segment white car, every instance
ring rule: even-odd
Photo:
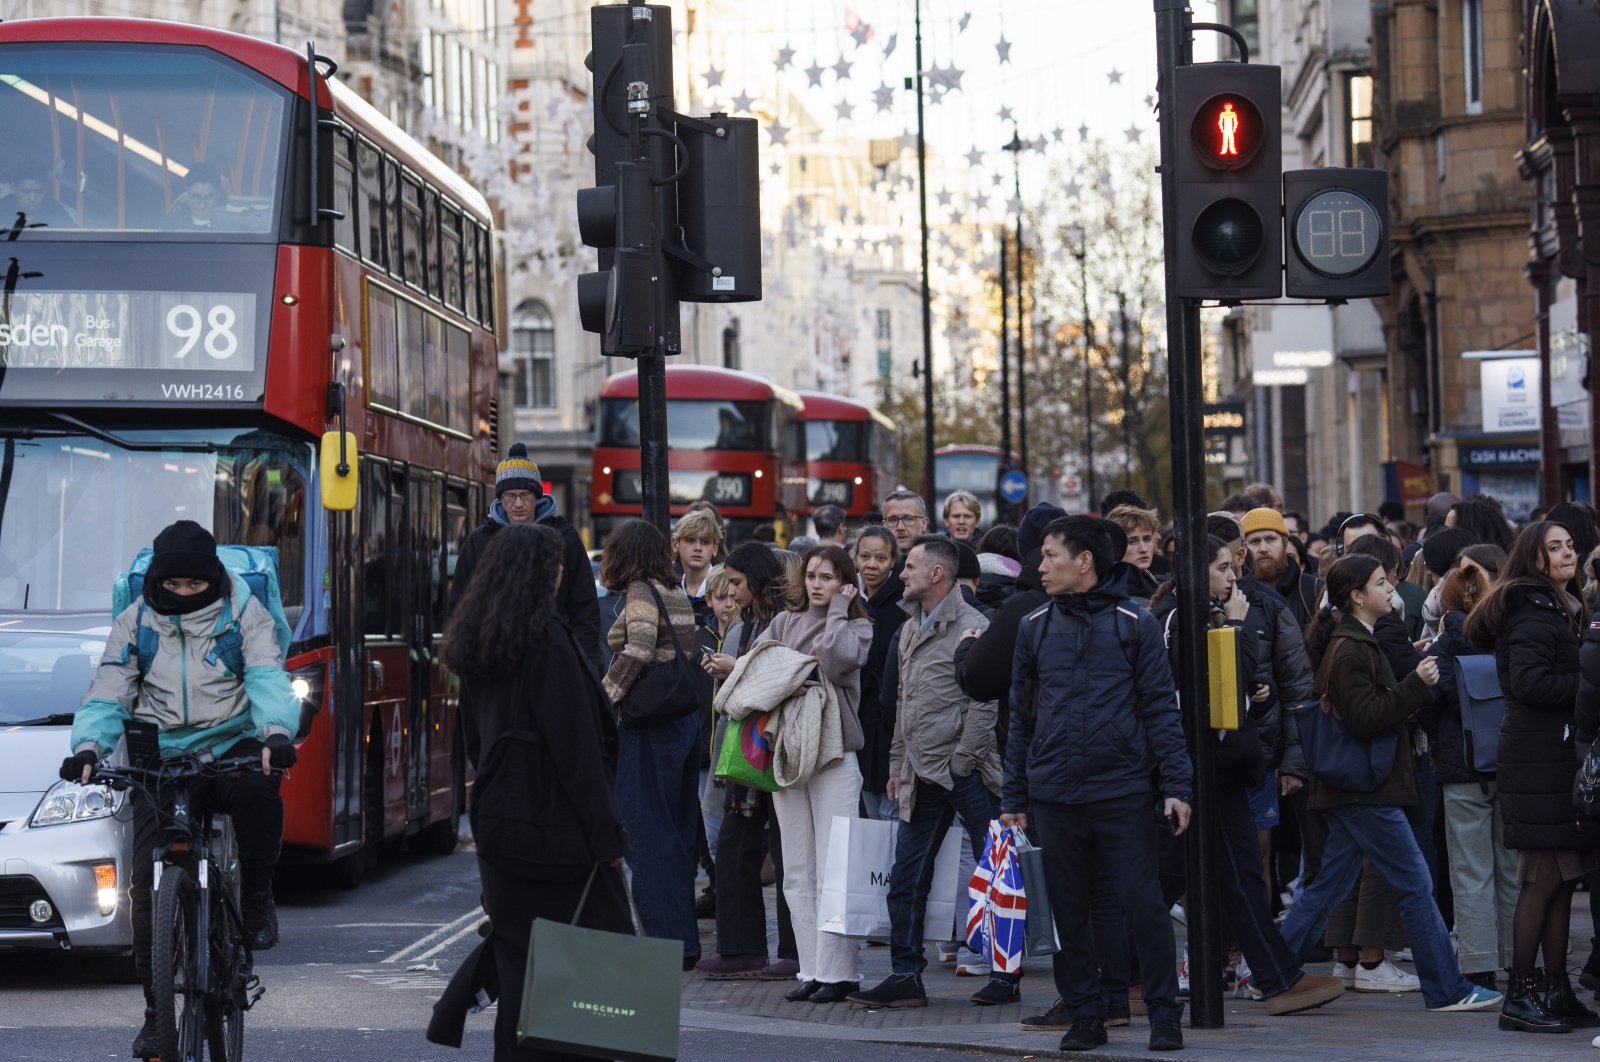
[[[70,754],[71,717],[88,688],[111,626],[105,612],[0,611],[0,873],[0,949],[70,950],[103,956],[105,976],[118,980],[133,980],[131,923],[128,893],[132,824],[124,807],[126,795],[101,787],[62,782],[58,775],[61,761]]]

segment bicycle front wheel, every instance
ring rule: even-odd
[[[179,866],[164,867],[156,900],[156,912],[152,946],[152,987],[155,1003],[157,1034],[162,1062],[204,1062],[204,986],[198,983],[197,966],[202,942],[197,939],[198,890],[188,872]]]

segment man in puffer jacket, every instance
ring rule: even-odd
[[[220,564],[213,535],[187,519],[158,533],[143,585],[143,597],[116,617],[97,674],[75,717],[71,741],[75,752],[62,763],[62,778],[88,782],[95,764],[114,750],[129,719],[157,724],[162,748],[235,756],[260,755],[263,772],[204,779],[190,785],[191,800],[231,817],[237,838],[245,931],[253,951],[271,948],[279,938],[271,884],[281,842],[284,809],[272,768],[287,769],[297,760],[292,738],[301,710],[291,689],[272,616],[243,580],[235,578]],[[160,843],[159,817],[141,793],[132,790],[134,841],[130,886],[135,965],[146,995],[145,1023],[131,1049],[137,1059],[156,1054],[154,997],[151,988],[151,850]],[[215,650],[219,637],[236,627],[241,638],[242,675],[234,674]],[[138,655],[139,625],[157,633],[157,649],[142,674]]]
[[[1062,1050],[1089,1050],[1106,1043],[1104,1005],[1090,929],[1090,894],[1096,870],[1115,878],[1138,951],[1151,1027],[1151,1049],[1182,1048],[1174,940],[1160,893],[1155,822],[1158,810],[1180,834],[1188,825],[1193,777],[1159,622],[1129,599],[1111,530],[1095,517],[1066,517],[1045,529],[1040,581],[1055,601],[1027,616],[1018,634],[1010,700],[1012,716],[1005,759],[1002,821],[1027,830],[1032,819],[1046,857],[1048,892],[1066,962],[1056,986],[1073,1025],[1061,1042]],[[1152,788],[1152,771],[1160,773],[1161,799]]]

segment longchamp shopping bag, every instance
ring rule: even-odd
[[[890,929],[887,897],[899,822],[836,816],[830,834],[819,905],[819,927],[822,931],[849,937],[888,940]],[[924,919],[926,931],[939,935],[955,923],[957,892],[963,891],[959,876],[961,853],[968,840],[960,828],[949,830],[935,857],[934,876]]]
[[[682,973],[682,942],[584,928],[576,925],[599,867],[592,872],[571,924],[538,919],[533,924],[526,977],[518,1024],[518,1045],[629,1062],[653,1062],[678,1058]]]
[[[1024,954],[1029,957],[1051,956],[1059,950],[1046,883],[1043,850],[1032,845],[1019,830],[1015,853],[1027,899]]]

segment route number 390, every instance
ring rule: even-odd
[[[205,353],[215,360],[228,360],[238,351],[239,341],[234,329],[237,317],[236,312],[231,307],[221,304],[212,306],[203,318],[201,311],[191,304],[182,303],[172,306],[166,316],[166,325],[170,334],[183,344],[173,356],[173,360],[182,360],[199,344],[203,343]]]

